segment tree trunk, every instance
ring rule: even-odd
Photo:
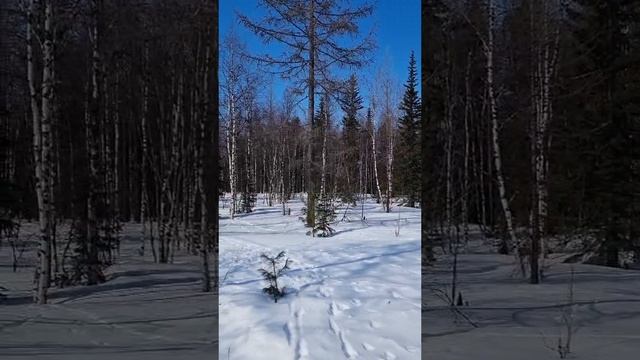
[[[375,130],[375,124],[371,131],[372,147],[372,155],[373,169],[375,181],[375,183],[378,195],[378,202],[382,202],[382,196],[379,178],[378,174],[377,159],[376,141]]]
[[[315,1],[309,3],[309,50],[308,97],[308,104],[307,115],[310,128],[311,139],[308,146],[308,164],[306,180],[307,182],[307,209],[306,218],[307,226],[311,228],[315,227],[315,181],[316,171],[314,171],[316,167],[314,155],[314,148],[317,138],[317,130],[314,122],[315,100],[315,59],[316,55],[315,40]]]
[[[463,229],[463,237],[465,246],[468,242],[469,238],[468,214],[469,192],[469,149],[470,145],[469,124],[471,113],[471,95],[470,76],[472,57],[472,52],[468,51],[467,66],[465,77],[465,102],[464,125],[464,153],[463,176],[463,183],[461,195],[461,207],[462,205],[461,213]]]
[[[236,172],[237,156],[236,136],[237,136],[236,122],[235,105],[233,90],[231,89],[229,103],[229,113],[230,121],[228,133],[229,170],[231,204],[230,206],[230,216],[232,220],[235,216],[236,211],[236,182],[237,176]]]
[[[140,255],[144,256],[145,252],[146,234],[146,224],[148,208],[147,168],[148,162],[148,153],[147,124],[149,96],[149,49],[147,41],[145,41],[144,50],[144,63],[142,91],[143,98],[141,119],[142,149],[142,163],[140,169],[141,174],[140,205],[140,220],[142,227],[142,237],[140,247]],[[154,255],[154,262],[158,261],[157,260]]]
[[[494,45],[494,38],[493,33],[495,18],[495,10],[493,0],[489,0],[488,5],[488,43],[485,49],[487,61],[486,64],[488,93],[489,97],[490,113],[490,117],[492,124],[492,143],[494,164],[500,198],[506,224],[507,232],[512,246],[514,246],[515,254],[520,265],[520,269],[523,276],[526,272],[524,262],[522,257],[520,244],[516,236],[513,226],[513,220],[508,198],[506,194],[506,187],[502,169],[502,160],[499,139],[499,128],[497,116],[497,106],[494,91],[494,65],[493,61]]]
[[[41,93],[37,92],[36,66],[34,55],[34,43],[35,25],[37,6],[34,0],[30,0],[28,10],[27,41],[27,66],[33,126],[33,145],[36,181],[36,194],[38,202],[38,214],[40,230],[40,240],[38,252],[38,264],[36,268],[36,290],[34,296],[34,301],[39,304],[47,304],[47,292],[49,287],[51,248],[50,185],[50,174],[49,167],[51,143],[50,125],[52,108],[52,88],[54,83],[52,67],[53,63],[53,45],[52,34],[53,12],[51,1],[44,1],[44,40],[42,48],[43,66]],[[41,104],[37,103],[40,95]]]
[[[87,151],[89,155],[89,192],[87,198],[87,237],[86,256],[88,284],[94,285],[100,282],[100,274],[98,256],[98,246],[99,238],[97,212],[98,200],[98,184],[99,176],[98,163],[99,157],[97,146],[98,138],[96,129],[100,113],[100,81],[102,77],[100,63],[99,40],[99,27],[101,4],[101,0],[93,0],[92,5],[92,12],[93,22],[91,31],[92,51],[92,68],[90,108],[86,115]]]
[[[387,183],[386,206],[386,212],[388,213],[390,212],[391,196],[392,196],[393,184],[392,174],[393,170],[393,129],[392,125],[389,125],[389,147],[387,157]]]
[[[209,140],[206,135],[206,122],[208,110],[206,106],[206,97],[208,93],[209,73],[208,73],[210,58],[210,49],[208,45],[206,48],[206,60],[203,66],[203,90],[201,94],[203,98],[202,105],[204,110],[200,115],[200,138],[197,164],[198,174],[198,186],[200,193],[200,204],[201,208],[199,250],[201,259],[202,273],[202,291],[207,292],[211,291],[211,282],[209,266],[209,230],[207,206],[207,193],[205,189],[205,184],[204,159],[207,155],[205,152],[205,142]]]

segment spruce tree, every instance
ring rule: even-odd
[[[316,204],[316,221],[315,225],[313,229],[313,233],[321,237],[329,237],[334,233],[334,229],[332,228],[331,224],[334,220],[336,216],[330,197],[325,192],[320,194]]]
[[[342,122],[343,129],[344,161],[344,166],[346,174],[346,189],[343,199],[355,205],[355,197],[354,195],[357,191],[358,168],[359,150],[358,137],[360,126],[358,119],[358,111],[363,108],[361,95],[360,97],[357,80],[354,74],[347,80],[344,93],[340,101],[340,105],[344,115]]]
[[[243,191],[241,194],[240,205],[240,212],[245,213],[250,213],[252,212],[256,202],[256,195],[255,193],[248,190],[247,191]]]
[[[5,180],[0,179],[0,246],[2,243],[2,238],[10,238],[18,228],[19,224],[15,220],[19,213],[20,209],[19,194],[19,190],[17,186]]]
[[[240,204],[238,212],[243,213],[250,213],[252,212],[257,200],[257,195],[255,189],[255,185],[253,176],[247,176],[245,180],[244,191],[240,195]]]
[[[417,91],[417,78],[416,63],[413,50],[410,55],[409,68],[409,73],[407,81],[404,85],[405,91],[400,105],[401,115],[399,122],[398,163],[397,167],[400,191],[407,197],[407,206],[414,207],[419,198],[421,189],[421,150],[419,138],[420,134],[421,107],[419,95]]]
[[[313,208],[315,215],[312,233],[322,237],[326,237],[331,236],[334,230],[331,226],[331,222],[335,219],[335,211],[330,197],[327,190],[326,181],[327,174],[326,167],[326,141],[330,125],[330,119],[328,107],[329,99],[327,93],[321,98],[319,110],[316,116],[316,123],[318,127],[318,132],[323,140],[317,152],[321,154],[321,166],[320,192]]]
[[[277,303],[278,299],[285,296],[285,287],[280,287],[278,283],[278,278],[286,271],[290,269],[289,265],[290,261],[287,257],[284,264],[281,268],[280,264],[283,258],[284,259],[286,255],[285,251],[281,251],[278,255],[271,257],[265,254],[261,254],[261,257],[267,265],[267,269],[260,268],[259,270],[265,281],[268,281],[268,286],[263,288],[263,292],[273,297],[275,303]]]

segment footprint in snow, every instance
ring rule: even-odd
[[[309,352],[307,344],[302,331],[302,317],[304,313],[304,309],[302,308],[295,313],[296,320],[296,324],[297,332],[299,336],[298,341],[296,348],[297,355],[296,359],[301,359],[306,358],[309,354]]]
[[[355,306],[357,307],[361,305],[361,301],[359,299],[355,298],[351,299],[351,301],[354,305]]]
[[[365,342],[363,342],[362,345],[363,348],[368,351],[372,351],[375,350],[375,347]]]
[[[347,304],[339,303],[332,301],[330,305],[330,309],[329,310],[330,314],[336,316],[340,315],[343,311],[347,310],[351,309],[350,308]]]
[[[287,337],[288,344],[291,346],[294,341],[293,336],[294,336],[293,329],[293,325],[291,321],[288,321],[283,327],[285,333]]]
[[[408,345],[410,346],[405,346],[405,349],[409,352],[413,353],[419,351],[419,348],[415,346],[412,346]]]
[[[319,289],[319,293],[324,297],[329,297],[332,295],[333,289],[331,288],[322,287]]]
[[[347,339],[343,331],[340,331],[339,336],[343,352],[348,359],[352,359],[358,357],[358,352],[354,350],[352,346],[348,340]]]
[[[376,329],[381,327],[380,323],[377,322],[373,320],[370,320],[369,322],[369,326],[372,328]]]
[[[329,312],[331,315],[336,316],[340,315],[341,313],[341,311],[335,302],[332,301],[330,305]]]
[[[355,281],[357,282],[352,282],[351,284],[354,290],[355,291],[361,293],[374,289],[372,287],[368,285],[368,282],[360,281]]]
[[[329,318],[329,323],[331,331],[336,335],[338,335],[340,331],[340,329],[339,327],[333,319],[334,318]]]
[[[386,360],[394,360],[396,359],[396,355],[391,352],[387,351],[385,351],[384,358]]]

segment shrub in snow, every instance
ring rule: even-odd
[[[326,194],[322,194],[318,201],[316,208],[316,219],[315,224],[313,230],[312,230],[314,234],[319,233],[318,236],[323,237],[328,237],[333,234],[334,230],[331,226],[331,222],[335,219],[335,212],[332,206],[331,202],[329,198]]]
[[[102,271],[110,265],[108,257],[109,252],[116,250],[116,246],[111,239],[101,235],[97,236],[93,248],[89,248],[89,242],[86,231],[86,223],[82,221],[74,221],[71,225],[68,236],[69,236],[68,243],[73,245],[72,254],[67,255],[66,250],[63,255],[62,268],[62,273],[56,275],[55,280],[57,285],[61,287],[80,284],[93,285],[105,282],[106,278]],[[64,265],[68,259],[69,268]]]
[[[241,193],[240,206],[239,212],[244,213],[250,213],[252,212],[256,202],[256,194],[252,192],[246,191]]]
[[[263,292],[273,297],[275,302],[277,303],[278,299],[285,295],[285,287],[280,288],[278,285],[278,279],[286,270],[290,269],[289,267],[290,259],[285,259],[284,265],[280,267],[281,262],[285,257],[285,252],[281,251],[277,256],[271,257],[263,253],[260,257],[267,263],[267,269],[258,269],[263,277],[268,283],[267,287],[263,288]]]

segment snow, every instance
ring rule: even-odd
[[[224,279],[220,287],[219,303],[220,319],[219,327],[220,359],[419,359],[420,355],[420,261],[420,210],[394,206],[391,213],[386,213],[371,199],[365,203],[366,223],[360,220],[361,206],[347,211],[350,221],[341,221],[345,208],[338,209],[334,236],[326,238],[310,237],[301,219],[302,201],[290,200],[291,216],[283,216],[281,205],[265,206],[261,198],[253,213],[240,215],[231,221],[227,209],[220,209],[220,276]],[[266,285],[257,270],[264,265],[259,254],[274,255],[283,250],[293,262],[280,281],[287,287],[289,294],[276,303],[260,290]],[[400,226],[400,236],[395,235],[398,222]]]
[[[515,273],[514,256],[492,254],[493,250],[476,236],[458,257],[458,288],[469,305],[460,307],[461,314],[454,314],[439,295],[439,291],[450,292],[452,255],[441,255],[435,266],[427,269],[426,285],[423,291],[423,321],[428,324],[423,335],[423,354],[425,358],[454,360],[461,359],[508,359],[535,360],[560,358],[557,351],[559,338],[566,339],[567,328],[563,321],[563,313],[572,309],[574,334],[571,343],[570,359],[597,360],[609,358],[619,360],[636,359],[640,350],[640,272],[592,265],[561,263],[567,254],[553,254],[546,262],[545,275],[542,284],[532,285]],[[569,297],[573,266],[573,302]]]
[[[183,251],[176,252],[174,264],[154,264],[149,248],[144,258],[136,254],[140,239],[140,224],[124,224],[121,253],[117,264],[106,270],[108,282],[95,286],[82,286],[50,290],[50,303],[46,305],[32,305],[31,282],[33,278],[33,267],[20,267],[16,273],[12,272],[11,249],[7,246],[0,247],[0,285],[8,289],[2,291],[8,298],[0,302],[0,360],[28,359],[44,360],[61,359],[70,360],[91,358],[99,360],[126,359],[139,360],[209,359],[216,348],[215,309],[214,294],[200,292],[199,260],[197,256],[185,255]],[[29,239],[37,231],[34,224],[26,224],[21,231],[23,239]],[[23,255],[23,262],[28,265],[35,261],[35,253],[32,246]],[[58,236],[59,241],[66,235],[63,227]]]

